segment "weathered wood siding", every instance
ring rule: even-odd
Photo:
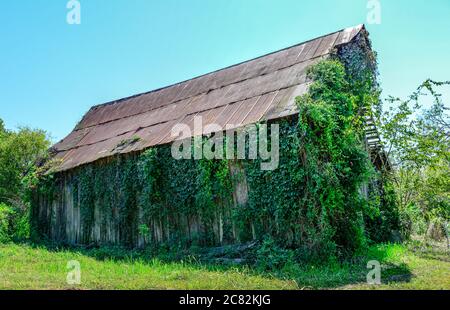
[[[80,199],[73,195],[80,195],[82,188],[74,189],[73,175],[69,172],[60,174],[58,178],[57,193],[51,200],[44,195],[36,193],[33,214],[35,228],[41,238],[48,238],[56,242],[67,244],[112,245],[122,245],[134,247],[142,247],[149,244],[158,244],[171,241],[176,239],[204,243],[223,244],[239,242],[239,234],[236,230],[236,226],[232,222],[232,209],[243,205],[248,200],[247,183],[242,168],[230,161],[230,170],[234,175],[239,174],[233,185],[234,191],[232,199],[233,203],[217,202],[212,221],[203,219],[200,214],[194,214],[186,215],[181,212],[172,216],[162,214],[150,219],[144,219],[143,210],[139,207],[136,216],[132,221],[133,226],[125,230],[119,216],[118,206],[113,205],[106,210],[102,210],[97,202],[94,203],[94,219],[92,225],[87,226],[83,222],[79,203]],[[145,224],[148,228],[148,233],[140,232],[140,226]],[[201,237],[208,235],[208,240]]]

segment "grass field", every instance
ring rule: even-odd
[[[144,260],[140,258],[110,259],[99,259],[87,250],[80,251],[70,250],[56,251],[29,245],[5,244],[0,246],[0,289],[228,289],[322,289],[326,288],[337,289],[450,289],[450,261],[449,252],[443,248],[439,250],[418,246],[382,245],[371,248],[365,259],[349,263],[323,267],[311,266],[288,265],[281,271],[275,275],[259,273],[249,268],[204,265],[197,263],[179,262],[175,263],[165,262],[156,259]],[[372,259],[380,261],[382,269],[381,285],[366,285],[366,262]],[[66,284],[67,264],[69,260],[77,260],[81,267],[81,285]]]

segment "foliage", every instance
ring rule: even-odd
[[[177,160],[171,157],[171,146],[163,146],[140,153],[110,158],[107,163],[100,163],[80,167],[72,172],[70,178],[64,179],[73,190],[73,206],[80,209],[80,218],[82,225],[81,240],[85,243],[91,242],[94,226],[98,225],[101,240],[108,240],[108,231],[117,232],[116,242],[133,246],[141,242],[152,245],[158,241],[190,246],[191,242],[209,245],[219,242],[217,234],[214,234],[214,220],[217,215],[217,205],[226,206],[231,204],[231,183],[228,170],[228,163],[224,160]],[[52,180],[50,174],[41,177],[36,188],[41,196],[50,203],[58,198],[56,194],[64,175],[56,174]],[[44,222],[34,221],[34,226],[42,238],[47,236],[49,224],[48,218],[43,218]],[[181,233],[192,226],[188,221],[200,221],[201,231],[186,232],[188,235]],[[35,201],[33,206],[37,208],[39,201]],[[186,219],[188,224],[181,220]]]
[[[338,60],[326,60],[308,69],[308,76],[313,82],[307,95],[297,98],[299,110],[298,118],[279,121],[280,160],[278,168],[272,171],[261,170],[261,159],[230,162],[224,159],[177,160],[172,157],[170,146],[161,146],[139,153],[118,156],[73,170],[70,175],[45,183],[51,187],[45,190],[49,202],[55,199],[59,184],[63,181],[73,189],[73,205],[80,210],[83,243],[91,242],[94,229],[100,233],[99,239],[113,241],[107,235],[110,230],[118,234],[115,242],[125,245],[169,243],[172,249],[250,241],[267,239],[259,253],[260,268],[269,269],[281,266],[287,256],[300,261],[327,260],[348,256],[364,247],[372,240],[379,241],[389,239],[387,233],[374,237],[372,231],[366,229],[366,223],[378,216],[383,221],[382,229],[389,233],[393,228],[392,213],[387,212],[391,202],[386,199],[363,142],[360,110],[370,104],[371,97],[362,94],[368,91],[366,86],[359,88],[351,83],[343,65]],[[245,179],[248,187],[248,201],[243,205],[233,207],[233,185]],[[361,189],[366,184],[372,184],[374,196],[370,204]],[[280,262],[263,263],[263,256],[273,250]],[[49,222],[38,225],[42,235],[46,235]],[[237,175],[230,175],[230,164],[240,168]],[[65,229],[59,229],[61,241],[65,239]],[[271,250],[272,243],[277,245]]]
[[[9,234],[10,226],[9,219],[13,211],[10,207],[3,203],[0,203],[0,243],[10,241],[10,232]]]
[[[37,169],[36,164],[47,156],[47,150],[50,144],[48,140],[45,132],[24,127],[20,128],[17,132],[5,129],[2,121],[0,118],[0,204],[2,204],[3,215],[3,221],[6,221],[8,226],[7,235],[8,239],[26,239],[29,235],[29,203],[27,193],[29,186],[28,182],[36,172]]]
[[[391,208],[395,209],[395,203],[382,198],[384,187],[377,184],[378,177],[372,165],[362,142],[362,127],[356,119],[360,110],[370,103],[363,101],[369,97],[361,95],[358,91],[367,92],[367,88],[359,89],[349,82],[347,74],[342,64],[334,59],[321,62],[310,68],[308,75],[313,81],[308,94],[298,98],[299,114],[298,122],[287,121],[280,123],[280,164],[278,169],[270,172],[262,171],[252,162],[244,163],[250,191],[248,205],[238,211],[243,222],[252,222],[258,239],[268,233],[277,239],[277,245],[296,249],[296,259],[306,261],[329,259],[348,255],[366,246],[367,242],[375,238],[365,229],[365,223]],[[372,204],[361,193],[361,187],[371,183],[375,197],[371,197]],[[386,224],[384,230],[388,232],[394,228],[392,223],[383,220]],[[386,235],[377,239],[386,239],[390,236]]]
[[[288,263],[293,263],[294,259],[294,252],[291,250],[284,249],[279,246],[273,238],[268,237],[264,239],[262,244],[257,251],[256,256],[256,266],[258,270],[263,271],[275,271],[282,270]]]
[[[385,138],[388,155],[392,157],[396,165],[407,168],[420,169],[427,165],[436,164],[443,160],[449,161],[450,125],[450,116],[449,111],[450,107],[446,106],[442,100],[442,95],[438,92],[437,88],[450,85],[450,82],[439,82],[431,80],[427,80],[418,87],[416,91],[405,100],[390,96],[384,106],[380,100],[374,112],[378,122],[379,128],[382,134]]]
[[[2,122],[0,122],[0,202],[7,202],[19,199],[24,190],[22,181],[27,174],[31,173],[34,168],[37,161],[45,157],[49,144],[45,132],[24,127],[15,132],[7,130],[3,127]]]
[[[396,196],[401,212],[403,230],[418,233],[425,233],[427,225],[433,222],[448,222],[450,218],[450,117],[448,105],[444,104],[442,95],[438,92],[440,88],[450,85],[450,82],[439,82],[431,80],[427,80],[418,87],[416,91],[405,100],[399,98],[389,97],[384,105],[380,102],[375,111],[378,126],[385,142],[385,148],[395,167],[394,173],[389,176],[396,188]]]
[[[15,240],[24,240],[28,238],[30,233],[29,228],[29,213],[23,213],[14,208],[3,203],[0,203],[0,243]]]

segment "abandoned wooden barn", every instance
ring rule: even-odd
[[[195,116],[202,116],[203,125],[216,124],[223,128],[230,124],[236,129],[251,124],[294,120],[298,113],[295,98],[308,92],[311,81],[307,79],[307,68],[328,57],[337,57],[345,66],[350,58],[357,58],[368,62],[370,50],[367,30],[361,25],[327,35],[248,61],[167,87],[92,107],[69,135],[53,147],[52,174],[35,194],[32,215],[33,225],[40,237],[70,244],[115,244],[138,246],[181,240],[190,243],[197,242],[202,245],[230,244],[256,238],[272,230],[281,231],[284,225],[271,225],[271,219],[253,218],[250,212],[243,220],[238,214],[250,201],[255,208],[266,208],[261,194],[254,193],[251,181],[252,175],[245,173],[240,160],[221,161],[208,165],[189,160],[173,160],[167,147],[176,139],[170,132],[175,124],[185,124],[192,128]],[[378,137],[372,127],[366,142],[377,166],[383,158],[378,155]],[[280,182],[289,186],[289,171],[279,167],[280,178],[265,171],[263,183]],[[301,228],[289,228],[285,240],[295,239],[296,234],[303,234]],[[295,204],[287,193],[282,191],[283,199],[280,203]],[[222,171],[228,171],[231,179],[223,178]],[[201,135],[206,133],[193,131],[192,135]],[[274,219],[282,216],[275,212]]]

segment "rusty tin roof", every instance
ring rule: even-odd
[[[260,121],[282,118],[296,113],[295,97],[307,92],[306,68],[312,64],[329,55],[335,47],[348,43],[364,28],[363,24],[330,34],[257,58],[160,89],[92,107],[69,135],[54,146],[55,158],[60,160],[56,171],[63,171],[107,157],[117,154],[138,151],[157,145],[169,143],[177,138],[171,136],[171,129],[176,124],[185,124],[192,127],[194,116],[203,116],[203,126],[210,124],[217,124],[223,128],[228,124],[236,128]],[[135,142],[124,145],[124,141]]]

